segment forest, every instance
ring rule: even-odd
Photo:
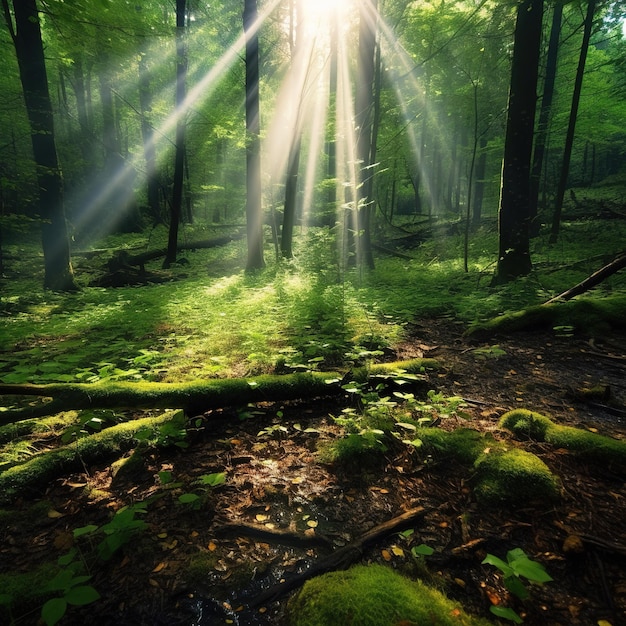
[[[617,626],[626,623],[626,44],[626,5],[615,0],[2,0],[0,94],[0,623],[18,626],[43,624],[365,626],[528,624]]]

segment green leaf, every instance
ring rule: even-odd
[[[528,591],[520,579],[514,575],[509,576],[505,576],[503,581],[506,588],[513,594],[518,598],[523,600],[529,597],[529,593]]]
[[[67,603],[77,606],[83,606],[91,603],[101,598],[100,595],[94,587],[90,586],[78,586],[70,590],[65,596]]]
[[[540,583],[548,582],[553,580],[551,576],[546,572],[544,566],[541,564],[524,557],[510,562],[510,565],[513,569],[516,575],[524,577],[530,581]]]
[[[67,608],[67,601],[63,598],[52,598],[43,605],[41,612],[41,617],[47,626],[53,626],[58,623],[60,619],[64,616]]]
[[[411,553],[416,557],[421,556],[429,556],[434,553],[434,549],[426,544],[419,544],[421,545],[415,546],[411,549]]]
[[[502,560],[495,556],[491,554],[487,554],[485,558],[482,562],[482,564],[489,564],[494,566],[502,572],[505,577],[508,577],[514,575],[513,569],[506,563]]]
[[[92,524],[78,528],[73,530],[73,535],[75,539],[83,535],[89,534],[94,532],[94,531],[98,530],[99,526]]]
[[[224,484],[226,481],[226,473],[221,472],[217,473],[207,474],[200,476],[197,482],[203,485],[214,487]]]
[[[491,606],[490,609],[491,612],[498,617],[512,621],[517,624],[521,624],[523,621],[521,617],[512,609],[507,607],[495,606]]]
[[[187,504],[191,504],[195,502],[200,498],[197,494],[189,493],[185,493],[181,495],[180,495],[178,499],[180,503]]]

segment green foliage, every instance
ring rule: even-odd
[[[175,446],[181,448],[187,448],[189,444],[186,440],[187,436],[187,420],[184,411],[176,411],[169,420],[159,424],[154,428],[147,426],[140,429],[136,432],[135,437],[138,441],[159,447],[166,447]]]
[[[183,493],[178,497],[178,501],[182,504],[187,505],[194,510],[198,510],[202,507],[203,498],[212,490],[226,483],[226,473],[222,472],[216,472],[218,473],[205,474],[200,476],[194,481],[200,490],[201,494],[189,492]]]
[[[83,584],[90,580],[92,576],[79,574],[83,567],[82,561],[75,560],[76,551],[72,550],[66,555],[59,558],[58,563],[60,568],[56,575],[48,581],[44,588],[45,592],[61,594],[46,601],[41,610],[41,618],[47,626],[53,626],[63,618],[69,605],[78,606],[84,606],[100,599],[100,595],[93,586]]]
[[[521,579],[523,578],[534,584],[541,584],[554,580],[547,573],[543,565],[530,559],[522,549],[516,548],[506,553],[507,562],[491,554],[487,554],[482,563],[495,566],[501,573],[505,587],[514,595],[524,601],[531,595]],[[519,623],[523,621],[516,612],[509,608],[498,606],[491,606],[490,611],[497,616]]]
[[[358,624],[362,626],[392,626],[402,623],[435,623],[441,626],[451,625],[483,625],[488,623],[466,614],[459,606],[437,591],[428,587],[420,581],[412,581],[389,568],[379,565],[357,565],[346,571],[331,572],[308,581],[297,596],[290,600],[288,608],[290,626],[343,626],[347,624]]]
[[[100,533],[105,536],[98,542],[96,549],[98,557],[104,561],[110,560],[114,554],[133,539],[137,533],[148,528],[146,522],[138,516],[146,513],[148,502],[141,502],[133,505],[124,507],[116,512],[110,522],[100,527],[92,524],[74,530],[74,537],[89,536],[95,533]]]

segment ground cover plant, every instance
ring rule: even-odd
[[[365,534],[415,506],[425,509],[407,531],[392,532],[359,552],[359,562],[388,566],[445,594],[475,620],[520,619],[529,624],[621,623],[626,606],[623,542],[619,538],[624,502],[624,330],[610,326],[592,334],[577,321],[560,320],[526,333],[465,334],[472,325],[546,301],[597,270],[609,249],[619,253],[623,232],[590,222],[565,226],[558,254],[541,239],[534,242],[535,269],[531,276],[497,288],[488,288],[494,236],[487,231],[474,238],[471,271],[466,274],[457,258],[459,239],[453,235],[426,243],[409,258],[380,258],[376,272],[321,270],[318,256],[327,235],[314,229],[297,242],[295,260],[270,266],[252,277],[243,270],[243,246],[236,241],[219,251],[201,250],[188,254],[190,263],[168,269],[168,282],[112,289],[88,286],[74,294],[40,293],[35,244],[22,236],[4,246],[21,261],[8,266],[2,294],[0,377],[2,383],[167,383],[291,374],[332,372],[341,393],[283,401],[271,398],[185,415],[175,410],[115,408],[65,412],[0,427],[0,479],[6,487],[22,469],[42,474],[3,494],[0,610],[7,623],[81,623],[96,616],[98,623],[188,624],[203,618],[211,623],[288,624],[288,594],[280,595],[281,581],[300,575]],[[511,565],[521,553],[552,577],[530,582],[528,598],[512,592],[497,564]],[[109,252],[80,260],[76,276],[86,284],[103,271]],[[583,298],[614,298],[624,293],[624,276],[616,274]],[[15,395],[4,396],[0,419],[19,407],[42,405],[39,399]],[[147,238],[132,236],[103,243],[102,249],[147,247]],[[429,357],[417,371],[375,369],[374,363],[415,361]],[[278,596],[259,600],[263,591],[276,585]]]

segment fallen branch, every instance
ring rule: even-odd
[[[242,536],[250,537],[261,542],[276,544],[305,549],[319,547],[328,549],[332,548],[332,543],[327,537],[318,534],[304,535],[299,533],[281,529],[272,529],[259,525],[240,523],[227,523],[212,529],[213,536],[220,538],[234,538]]]
[[[366,369],[356,370],[347,375],[335,372],[316,372],[281,375],[267,375],[249,378],[225,379],[181,383],[121,382],[30,384],[0,384],[0,395],[38,396],[44,398],[53,398],[48,402],[0,413],[0,426],[28,419],[70,410],[97,409],[159,409],[174,408],[183,409],[187,415],[198,415],[212,409],[270,401],[282,401],[302,398],[327,397],[344,393],[342,380],[365,380],[369,376],[376,376],[401,371],[414,374],[419,373],[425,368],[435,369],[439,366],[434,359],[418,359],[410,361],[405,361],[376,365]]]
[[[543,304],[550,304],[558,300],[568,300],[587,291],[622,269],[626,266],[626,253],[619,256],[596,272],[584,280],[568,290],[552,298]]]
[[[254,597],[248,604],[251,609],[274,601],[291,591],[301,586],[309,579],[334,570],[345,569],[362,558],[364,552],[367,547],[388,535],[413,526],[425,513],[425,508],[417,507],[375,527],[356,540],[315,563],[306,571],[287,579],[283,582],[273,586]]]

